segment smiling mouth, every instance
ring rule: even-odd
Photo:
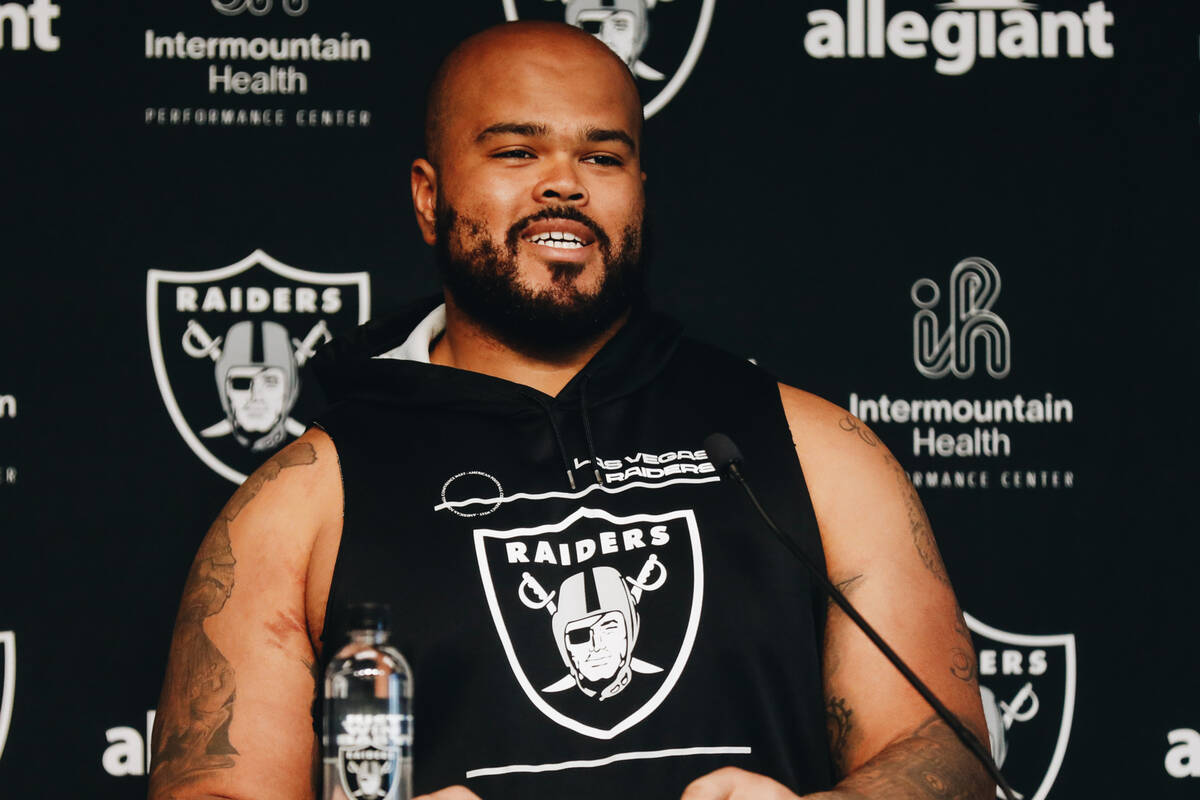
[[[599,237],[592,227],[581,220],[574,219],[568,216],[559,216],[555,215],[533,220],[525,227],[520,236],[521,240],[530,244],[556,250],[562,256],[574,254],[578,257],[584,257],[583,251],[597,243]]]

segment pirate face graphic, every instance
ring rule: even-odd
[[[294,349],[286,328],[277,323],[244,321],[232,325],[225,338],[225,346],[215,366],[215,378],[223,409],[238,441],[254,450],[270,449],[280,443],[286,434],[284,426],[299,393],[299,382]]]
[[[545,609],[550,612],[552,633],[568,675],[541,691],[547,693],[561,692],[575,685],[585,695],[603,700],[619,693],[629,684],[633,672],[651,674],[662,672],[661,668],[632,657],[640,626],[640,619],[636,606],[644,592],[657,590],[666,581],[667,569],[656,556],[651,555],[636,578],[623,578],[617,569],[610,567],[596,567],[575,573],[562,582],[557,592],[547,593],[529,573],[524,573],[518,592],[524,604],[533,609]]]
[[[231,368],[226,376],[225,393],[231,408],[235,430],[246,433],[263,433],[272,429],[284,415],[289,382],[284,371],[277,367],[240,366]]]
[[[597,567],[576,573],[564,580],[559,589],[559,604],[552,618],[552,631],[564,662],[579,689],[589,696],[599,695],[603,699],[619,692],[628,684],[630,677],[630,663],[637,636],[639,619],[634,600],[619,572],[612,567]]]
[[[568,624],[565,631],[566,647],[575,672],[588,681],[593,683],[612,678],[625,662],[631,649],[626,618],[621,612],[612,611],[603,614],[590,616]]]
[[[637,62],[647,42],[649,31],[646,0],[568,0],[565,15],[566,22],[593,34],[607,45],[631,67]]]

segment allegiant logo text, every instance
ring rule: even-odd
[[[1041,58],[1083,58],[1088,54],[1100,58],[1113,58],[1114,48],[1106,36],[1116,20],[1103,1],[1092,2],[1082,14],[1071,11],[1043,11],[1036,14],[1037,4],[1016,0],[956,0],[937,4],[941,11],[930,20],[915,11],[900,11],[888,17],[884,0],[848,0],[845,17],[830,9],[813,10],[806,16],[810,27],[804,38],[805,51],[814,58],[884,58],[888,53],[908,60],[928,57],[930,45],[936,54],[935,70],[942,75],[962,75],[972,69],[978,58],[991,59],[1001,56],[1008,59]]]

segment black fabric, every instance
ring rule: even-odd
[[[719,481],[700,444],[714,430],[730,435],[746,455],[745,471],[771,513],[823,565],[818,530],[774,380],[758,367],[680,335],[678,324],[652,312],[638,312],[557,398],[496,378],[433,365],[370,358],[401,343],[434,303],[430,301],[336,341],[318,356],[318,372],[335,403],[316,420],[338,447],[345,492],[344,529],[328,605],[324,654],[337,650],[346,604],[368,600],[392,604],[395,642],[414,668],[416,734],[413,767],[417,794],[462,782],[485,798],[677,798],[688,782],[719,766],[734,765],[775,778],[801,794],[830,787],[819,661],[825,604],[803,569],[771,538],[735,486]],[[590,765],[467,776],[475,771],[577,762]],[[589,459],[584,418],[589,419],[600,470]],[[562,470],[563,455],[580,480],[574,492]],[[647,758],[628,755],[679,749],[688,754]],[[750,752],[697,752],[694,748],[750,748]],[[586,382],[588,404],[581,408],[579,388]]]

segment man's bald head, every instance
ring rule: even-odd
[[[637,123],[636,137],[640,142],[642,115],[640,97],[632,74],[625,63],[605,44],[590,34],[566,23],[539,21],[520,21],[500,24],[473,35],[456,46],[441,63],[431,83],[426,101],[425,130],[425,153],[433,164],[439,166],[446,127],[463,95],[470,93],[468,85],[502,81],[504,65],[532,54],[547,56],[560,63],[588,64],[598,80],[612,80],[623,84],[623,94]]]

